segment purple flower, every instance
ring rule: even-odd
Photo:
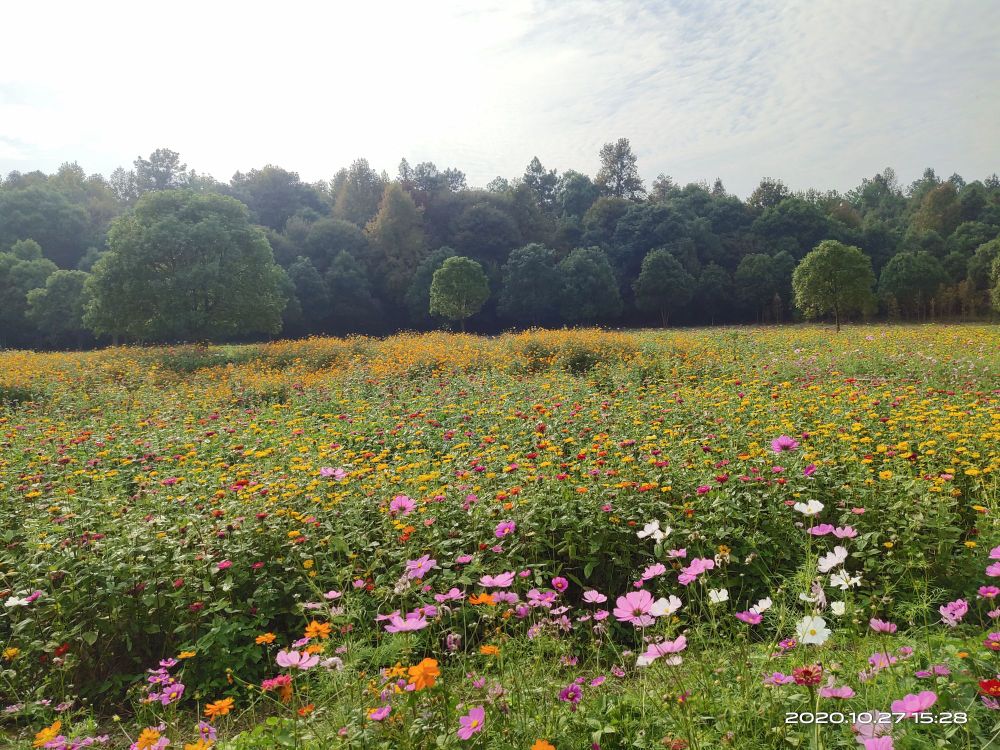
[[[955,627],[961,621],[968,610],[968,603],[963,599],[958,599],[940,607],[939,609],[944,623],[951,627]]]
[[[562,592],[566,591],[569,585],[567,579],[560,577],[554,577],[551,582],[553,587],[558,591]]]
[[[582,699],[582,689],[578,684],[574,682],[562,689],[559,694],[558,697],[560,701],[570,703],[571,705],[571,710],[575,711],[577,705]]]
[[[759,624],[762,620],[762,615],[751,611],[744,611],[735,613],[736,618],[748,624],[753,625]]]
[[[436,560],[432,559],[429,555],[425,555],[415,560],[406,561],[406,577],[409,579],[415,579],[422,578],[436,566]]]
[[[808,464],[803,470],[803,477],[810,477],[816,472],[817,468],[814,464]]]
[[[398,495],[389,503],[389,510],[393,515],[398,514],[405,516],[412,512],[415,509],[416,505],[412,499],[405,495]]]
[[[764,685],[785,685],[794,682],[794,677],[778,672],[773,672],[772,674],[765,677],[763,681]]]
[[[457,733],[458,737],[462,740],[469,740],[473,735],[482,731],[484,727],[485,717],[485,710],[480,706],[472,708],[468,714],[459,718],[459,723],[460,727]]]
[[[781,453],[787,451],[794,451],[799,447],[799,443],[791,437],[784,435],[782,435],[771,442],[771,448],[776,453]]]
[[[516,529],[516,522],[512,521],[503,521],[498,524],[495,529],[495,536],[498,538],[503,538],[513,533]]]
[[[893,623],[875,618],[870,618],[870,628],[876,632],[891,634],[897,633],[897,625]]]
[[[390,704],[386,704],[379,708],[369,712],[368,718],[373,721],[381,721],[387,718],[390,714],[392,709]]]

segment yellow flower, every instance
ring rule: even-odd
[[[894,545],[893,541],[888,541],[883,544],[883,546],[887,549],[892,549]]]
[[[186,743],[184,746],[184,750],[209,750],[212,745],[212,741],[203,739],[199,739],[194,743]]]
[[[884,470],[878,473],[879,479],[886,480],[893,478],[893,472],[889,470]]]
[[[255,642],[258,645],[270,644],[274,642],[276,638],[276,634],[269,632],[263,634],[256,637]]]
[[[484,645],[480,647],[479,652],[481,654],[491,656],[499,656],[500,650],[497,646],[491,645]]]
[[[8,661],[12,661],[20,652],[19,648],[15,647],[9,647],[4,650],[2,654],[3,659]]]
[[[135,744],[138,750],[151,750],[155,748],[161,736],[159,731],[150,727],[146,727],[140,734]]]
[[[181,660],[192,658],[196,656],[196,651],[183,651],[178,654],[177,658]]]
[[[42,747],[47,743],[54,739],[58,735],[61,728],[61,721],[57,720],[51,725],[36,733],[33,747],[37,748]]]

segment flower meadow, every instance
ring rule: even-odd
[[[534,331],[491,338],[443,334],[293,341],[242,346],[111,349],[87,353],[0,352],[0,716],[4,745],[19,748],[518,748],[544,750],[635,748],[984,748],[1000,741],[1000,328],[993,326],[867,327],[835,333],[821,327],[714,329],[662,332]]]

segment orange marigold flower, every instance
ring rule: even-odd
[[[32,746],[37,748],[42,747],[47,743],[51,741],[57,736],[62,725],[60,721],[56,720],[52,725],[41,730],[35,735],[35,739]]]
[[[387,679],[391,680],[406,676],[406,668],[402,667],[401,663],[397,662],[395,666],[387,670],[385,675]]]
[[[409,684],[413,685],[417,691],[432,687],[435,683],[436,679],[440,674],[437,661],[429,658],[425,658],[418,664],[408,668]]]
[[[495,606],[496,603],[492,595],[485,593],[480,594],[476,594],[469,597],[469,604],[476,605],[485,604],[489,606]]]
[[[263,634],[256,637],[255,642],[257,645],[261,645],[273,643],[276,638],[276,634],[269,632]]]
[[[196,656],[196,651],[183,651],[178,654],[177,658],[181,660],[192,658]]]
[[[210,719],[229,714],[234,705],[234,698],[226,698],[207,704],[204,710],[204,714]]]
[[[499,656],[500,650],[497,646],[493,645],[484,645],[480,647],[479,652],[481,654],[491,656]]]
[[[530,750],[556,750],[554,746],[546,740],[542,739],[537,739],[533,745],[532,745]]]
[[[184,750],[208,750],[212,747],[212,742],[204,739],[200,739],[193,743],[186,743],[184,746]]]
[[[299,708],[297,712],[299,716],[306,716],[310,713],[315,709],[315,705],[311,703]]]
[[[303,635],[307,638],[317,638],[324,639],[329,638],[332,628],[331,624],[316,621],[312,621],[307,626]]]
[[[157,745],[160,739],[161,735],[159,731],[151,727],[146,727],[140,734],[135,744],[137,750],[153,750]]]

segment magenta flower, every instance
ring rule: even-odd
[[[881,736],[877,737],[863,738],[861,739],[863,750],[894,750],[893,738],[890,736]]]
[[[993,598],[1000,594],[1000,588],[993,586],[981,586],[978,590],[978,598]]]
[[[379,708],[369,712],[368,718],[373,721],[381,721],[387,718],[391,712],[391,705],[387,704]]]
[[[551,582],[554,589],[560,592],[567,591],[569,584],[566,578],[560,577],[554,577]]]
[[[276,657],[276,661],[279,666],[291,669],[307,670],[319,663],[318,655],[311,655],[304,651],[300,652],[295,650],[280,650]]]
[[[577,705],[582,699],[582,688],[578,684],[574,682],[562,689],[558,696],[559,700],[571,704],[571,710],[575,711]]]
[[[776,453],[781,453],[787,451],[794,451],[799,447],[799,443],[791,437],[784,435],[782,435],[771,442],[771,448]]]
[[[1000,546],[992,548],[989,555],[989,559],[1000,560]]]
[[[504,572],[496,576],[488,575],[481,576],[479,584],[488,588],[507,588],[514,584],[515,572]]]
[[[459,723],[460,727],[457,733],[458,737],[462,740],[469,740],[473,735],[482,731],[484,727],[485,715],[485,711],[482,707],[478,706],[472,708],[468,714],[459,718]]]
[[[339,482],[344,480],[347,476],[347,472],[343,468],[321,467],[320,471],[320,475],[325,478],[333,478],[334,480]]]
[[[218,570],[222,571],[227,569],[232,566],[232,562],[229,560],[224,560],[219,562],[217,566]]]
[[[808,533],[814,536],[822,536],[834,532],[834,526],[828,523],[824,523],[811,527],[808,531]]]
[[[817,467],[813,464],[808,464],[803,470],[803,476],[808,477],[812,476],[816,471]]]
[[[516,523],[513,521],[502,521],[495,527],[495,536],[498,538],[503,538],[513,533],[516,529]]]
[[[904,713],[906,718],[918,713],[922,713],[932,706],[937,701],[937,695],[932,691],[923,691],[918,694],[908,694],[901,699],[892,702],[890,710],[894,713]]]
[[[990,577],[1000,577],[1000,562],[994,563],[988,566],[985,570],[986,575]]]
[[[465,554],[459,555],[456,559],[456,563],[464,565],[470,563],[474,559],[472,555]]]
[[[707,485],[701,485],[696,488],[696,495],[702,495],[706,494],[711,491],[711,487]]]
[[[744,611],[735,613],[736,618],[748,624],[753,625],[759,624],[763,619],[761,614],[750,611]]]
[[[617,620],[621,622],[627,622],[636,627],[647,627],[655,623],[655,618],[650,613],[654,600],[652,595],[647,590],[638,590],[617,598],[614,613]]]
[[[412,499],[405,495],[398,495],[389,503],[389,509],[392,514],[400,514],[405,516],[412,512],[415,509],[416,505]]]
[[[963,599],[958,599],[940,607],[939,611],[942,617],[942,621],[950,627],[955,627],[961,621],[968,610],[968,603]]]
[[[897,630],[897,625],[893,623],[875,618],[870,618],[870,626],[873,631],[881,633],[894,634]]]
[[[430,558],[429,555],[425,555],[415,560],[407,561],[406,566],[406,577],[410,579],[415,579],[422,578],[436,566],[436,560]]]

